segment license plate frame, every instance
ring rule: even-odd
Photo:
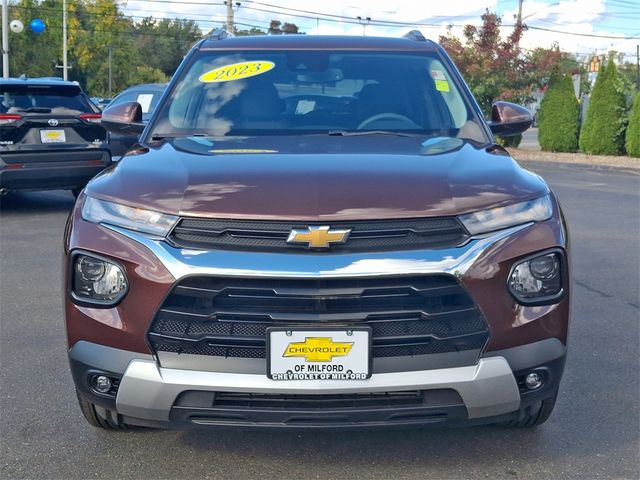
[[[40,137],[41,143],[45,144],[58,143],[66,143],[66,135],[64,129],[40,129]]]
[[[269,327],[266,331],[266,344],[267,378],[277,381],[296,380],[307,382],[312,381],[347,381],[352,380],[359,381],[369,379],[372,373],[372,331],[370,327],[360,326],[331,325],[307,327],[301,326]],[[306,347],[314,348],[320,346],[337,349],[332,353],[326,351],[318,354],[331,356],[330,360],[324,358],[313,360],[306,360],[315,353],[304,354],[299,350],[290,355],[285,356],[286,350],[293,343],[302,344]],[[328,342],[313,342],[309,343],[308,339],[319,339],[329,339]],[[296,372],[296,366],[305,366]],[[349,347],[342,344],[353,344]],[[345,348],[349,349],[344,355]],[[285,366],[289,366],[288,372]]]

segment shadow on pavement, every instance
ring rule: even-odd
[[[30,192],[11,192],[0,197],[0,212],[4,215],[16,213],[27,213],[31,212],[38,213],[47,213],[66,212],[71,210],[74,206],[75,200],[71,192],[62,190],[56,191]]]

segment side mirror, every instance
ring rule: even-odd
[[[489,123],[489,127],[494,134],[502,136],[510,136],[520,134],[527,130],[533,124],[533,117],[527,109],[519,105],[508,102],[498,101],[492,105],[491,120]]]
[[[102,114],[102,124],[109,132],[127,135],[139,135],[144,129],[146,125],[142,120],[142,108],[140,104],[136,102],[127,102],[106,108]]]

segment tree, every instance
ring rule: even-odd
[[[606,67],[600,70],[591,96],[586,118],[580,136],[579,146],[582,151],[589,154],[612,155],[620,155],[624,149],[624,132],[626,125],[626,102],[621,83],[618,77],[615,62],[610,60]]]
[[[450,31],[438,40],[457,65],[485,114],[489,114],[493,102],[498,99],[522,102],[531,92],[529,81],[523,74],[525,64],[518,46],[524,28],[521,24],[516,26],[504,42],[500,36],[501,17],[487,10],[481,17],[483,22],[482,26],[478,28],[472,25],[466,25],[463,30],[464,42],[452,35]]]
[[[567,75],[556,74],[552,78],[548,89],[542,101],[538,115],[538,140],[542,150],[557,152],[576,152],[578,148],[579,114],[579,104],[575,96],[572,79]]]
[[[10,5],[9,14],[9,20],[20,19],[25,25],[24,32],[17,34],[9,33],[10,71],[12,76],[18,76],[25,73],[29,77],[52,76],[61,76],[61,71],[56,69],[56,65],[61,58],[61,37],[62,25],[61,20],[62,0],[48,0],[41,2],[34,0],[21,0]],[[38,34],[31,31],[28,26],[30,19],[39,18],[43,20],[46,26],[44,32]],[[70,5],[70,12],[75,9],[75,5]]]
[[[286,22],[283,24],[278,20],[272,19],[268,31],[269,35],[296,34],[300,33],[299,28],[296,24]]]
[[[268,32],[269,35],[278,35],[282,33],[281,26],[281,22],[277,20],[273,19],[274,20],[271,20]]]
[[[142,63],[163,72],[165,76],[171,77],[192,45],[203,37],[198,26],[193,20],[179,19],[164,19],[158,20],[151,17],[147,17],[133,26],[133,32],[135,39],[135,48]]]
[[[250,29],[246,29],[240,30],[236,29],[235,34],[238,36],[260,35],[266,35],[266,32],[256,27],[251,27]]]
[[[636,93],[629,118],[629,122],[626,134],[626,150],[629,155],[633,157],[640,157],[640,93]]]

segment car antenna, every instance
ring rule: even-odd
[[[406,38],[410,40],[417,41],[426,41],[426,39],[422,33],[418,30],[413,30],[403,35],[403,38]]]
[[[213,30],[212,30],[208,37],[215,40],[221,40],[235,36],[232,32],[228,32],[223,28],[217,28]]]

